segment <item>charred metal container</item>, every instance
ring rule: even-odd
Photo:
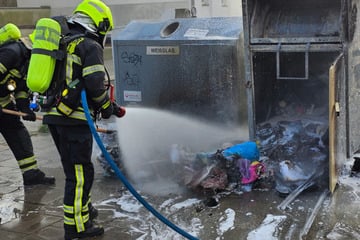
[[[203,118],[211,122],[218,122],[229,125],[236,125],[247,120],[246,99],[246,91],[243,83],[244,77],[242,48],[242,18],[186,18],[155,22],[133,21],[120,31],[114,31],[112,38],[116,85],[116,100],[121,104],[127,106],[154,108],[176,112],[194,117]]]
[[[334,192],[337,181],[337,177],[345,160],[359,148],[360,142],[359,108],[360,88],[359,80],[360,74],[359,33],[357,13],[360,6],[360,1],[354,0],[305,0],[301,1],[285,0],[242,0],[244,31],[246,84],[247,88],[250,135],[253,139],[267,140],[277,144],[277,148],[273,146],[268,147],[268,154],[278,160],[294,159],[302,163],[307,162],[307,168],[312,169],[318,168],[329,169],[329,189]],[[314,159],[314,152],[308,153],[313,147],[324,154],[325,162]]]

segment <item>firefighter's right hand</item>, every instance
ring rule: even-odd
[[[113,113],[116,117],[120,118],[124,116],[126,114],[126,110],[125,107],[123,107],[119,105],[115,102],[112,103],[113,107]]]
[[[109,119],[113,113],[113,105],[111,104],[110,103],[108,107],[104,109],[102,107],[101,112],[101,117],[104,119]]]

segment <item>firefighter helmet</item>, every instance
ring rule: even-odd
[[[88,15],[93,21],[96,27],[97,27],[98,33],[104,35],[111,30],[112,30],[113,26],[113,19],[112,14],[110,9],[106,4],[99,0],[83,0],[76,8],[73,12],[73,14],[78,13],[82,13]]]

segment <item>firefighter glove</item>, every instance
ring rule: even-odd
[[[23,118],[22,116],[23,120],[30,121],[36,121],[36,115],[33,111],[29,111],[25,113],[28,115],[24,115]]]
[[[126,113],[126,111],[125,107],[120,106],[115,102],[112,103],[113,107],[113,115],[114,115],[119,118],[123,117]]]
[[[36,116],[34,112],[29,108],[29,100],[25,98],[19,98],[21,99],[16,99],[16,105],[18,110],[22,112],[27,114],[28,115],[21,117],[24,119],[22,120],[30,121],[34,121],[36,120]]]
[[[101,115],[103,119],[109,119],[111,116],[113,112],[113,105],[111,104],[109,104],[107,108],[103,109],[105,108],[101,108]]]

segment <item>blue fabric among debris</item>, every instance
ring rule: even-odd
[[[233,160],[231,158],[234,156],[236,156],[247,159],[251,161],[259,160],[260,154],[256,142],[251,141],[247,141],[230,147],[222,151],[222,155],[229,160]]]

